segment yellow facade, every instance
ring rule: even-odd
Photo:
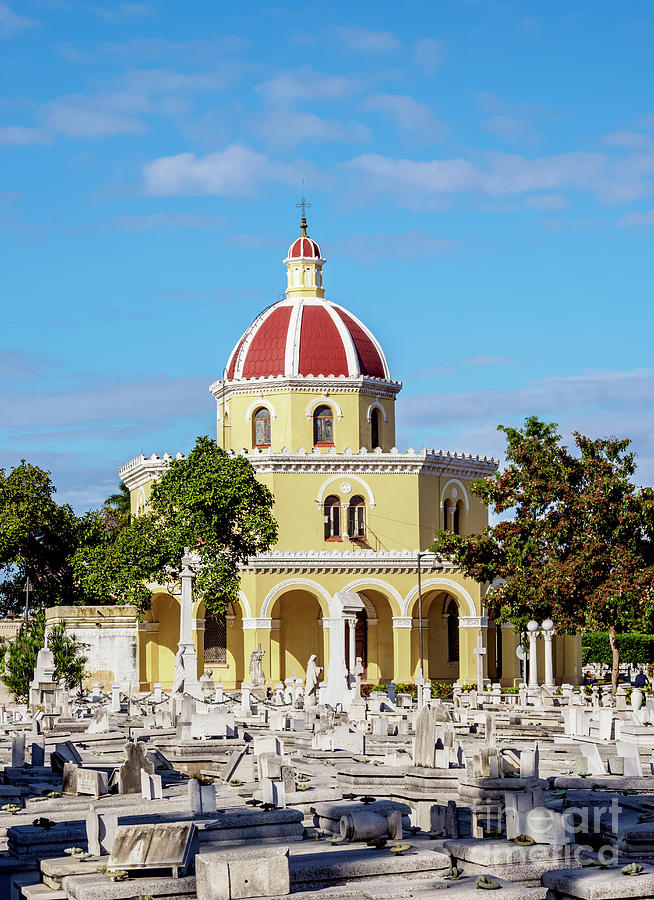
[[[251,559],[242,572],[240,598],[222,622],[207,621],[203,602],[195,603],[194,630],[199,676],[209,667],[227,689],[247,680],[250,655],[259,645],[264,649],[263,668],[270,687],[303,673],[312,653],[326,674],[339,615],[335,598],[341,592],[358,595],[364,608],[345,630],[364,666],[364,682],[413,682],[420,668],[420,631],[423,638],[423,675],[435,681],[477,682],[477,639],[488,649],[484,658],[485,676],[511,686],[520,675],[514,630],[496,627],[484,610],[485,587],[465,578],[454,566],[426,554],[437,530],[445,528],[463,533],[479,533],[487,523],[487,509],[470,492],[470,482],[495,470],[496,460],[430,450],[399,452],[395,445],[395,401],[402,384],[390,379],[384,357],[385,378],[360,373],[300,375],[288,367],[295,351],[289,342],[284,372],[262,377],[224,376],[210,387],[217,404],[217,444],[229,452],[247,455],[259,479],[273,491],[279,534],[274,550]],[[170,688],[179,631],[179,599],[155,588],[152,607],[139,631],[140,687],[148,691],[156,681]],[[298,262],[289,251],[286,306],[292,319],[304,303],[323,304],[322,257]],[[139,514],[146,506],[152,482],[163,472],[170,457],[140,457],[125,465],[119,473],[131,491],[133,514]],[[576,640],[556,637],[555,671],[559,681],[578,681],[578,648]],[[315,441],[318,415],[329,417],[328,441]],[[255,339],[246,332],[231,359],[244,358],[242,348]],[[343,332],[335,307],[328,313]],[[259,416],[265,418],[265,430],[257,431]],[[418,614],[422,598],[422,629]],[[418,590],[418,563],[422,590]]]

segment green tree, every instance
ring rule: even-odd
[[[195,589],[210,611],[223,612],[238,593],[240,565],[252,555],[269,549],[277,538],[277,527],[272,514],[273,498],[271,492],[257,480],[252,466],[245,457],[231,455],[220,449],[213,440],[205,436],[199,437],[187,458],[172,460],[161,478],[154,484],[147,514],[136,518],[123,528],[109,530],[99,513],[87,515],[82,525],[83,537],[73,562],[76,578],[86,594],[97,602],[105,602],[110,594],[118,603],[135,603],[141,610],[150,604],[150,583],[171,584],[176,580],[185,547],[194,550],[200,557],[201,567],[195,582]]]
[[[121,481],[118,486],[117,491],[110,495],[106,500],[103,507],[107,514],[113,513],[117,517],[121,524],[127,523],[130,519],[131,507],[130,492],[128,487]]]
[[[560,633],[607,630],[611,645],[613,690],[617,685],[620,654],[616,634],[649,629],[654,618],[654,490],[634,486],[635,458],[628,441],[611,438],[591,439],[575,432],[576,454],[569,453],[554,425],[530,416],[522,429],[500,426],[506,437],[507,468],[471,485],[472,491],[497,514],[513,512],[512,517],[484,530],[481,535],[460,536],[445,532],[437,533],[433,551],[456,562],[465,574],[481,583],[504,579],[488,598],[499,619],[523,628],[529,619],[551,617]]]
[[[13,642],[3,639],[0,648],[0,654],[4,661],[4,681],[16,700],[23,701],[27,699],[30,684],[32,680],[39,650],[45,646],[45,614],[41,611],[27,622],[23,622]],[[75,687],[81,683],[87,658],[83,653],[85,646],[66,630],[66,622],[61,622],[51,628],[48,634],[48,646],[53,652],[55,663],[55,678],[64,680],[67,688]]]
[[[24,588],[28,576],[34,592],[29,600],[42,608],[60,603],[75,603],[80,601],[80,594],[70,563],[78,541],[78,520],[70,506],[57,504],[53,496],[55,492],[49,473],[24,461],[8,473],[0,468],[0,612],[4,615],[22,611],[25,601]]]

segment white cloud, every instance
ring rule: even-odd
[[[252,131],[265,139],[269,144],[284,147],[290,147],[304,141],[326,142],[343,141],[350,143],[371,140],[371,134],[368,128],[358,123],[346,123],[323,118],[308,112],[297,112],[290,110],[277,109],[257,116],[252,126]]]
[[[617,225],[620,227],[628,227],[648,225],[654,225],[654,209],[643,212],[635,212],[624,215],[617,220]]]
[[[637,481],[644,484],[654,484],[654,372],[642,370],[590,372],[577,376],[546,378],[516,389],[470,391],[406,397],[398,410],[399,428],[414,445],[445,446],[475,453],[501,456],[505,446],[504,436],[496,431],[497,424],[520,425],[528,415],[537,415],[546,420],[558,422],[560,432],[569,444],[572,431],[577,430],[592,437],[611,435],[630,438],[638,455]]]
[[[114,231],[142,231],[162,228],[165,229],[196,228],[208,229],[224,227],[227,221],[225,217],[218,215],[205,215],[190,213],[154,213],[145,215],[120,215],[103,224],[104,229]]]
[[[541,210],[560,210],[568,208],[571,204],[567,197],[560,194],[541,194],[525,197],[525,205],[531,208]]]
[[[419,136],[427,141],[439,142],[444,138],[447,128],[444,124],[436,119],[429,107],[408,95],[392,95],[384,93],[380,93],[367,98],[362,105],[364,109],[381,111],[389,115],[403,132]]]
[[[322,100],[338,100],[351,93],[354,89],[353,83],[349,78],[317,72],[308,67],[304,67],[293,70],[288,70],[280,73],[273,78],[258,84],[255,89],[270,105],[279,106],[289,106],[298,101],[309,100],[315,101]]]
[[[414,47],[414,57],[418,65],[426,75],[433,75],[439,65],[445,62],[446,58],[446,53],[444,41],[428,38],[424,38],[415,42]]]
[[[523,143],[533,141],[537,138],[532,129],[530,123],[522,119],[516,117],[501,115],[493,115],[483,123],[484,130],[495,135],[508,143],[515,144]]]
[[[652,139],[647,135],[637,132],[624,130],[606,134],[599,137],[601,142],[610,146],[622,147],[628,149],[640,149],[652,146]]]
[[[143,170],[146,193],[158,195],[193,194],[215,194],[234,197],[254,196],[261,182],[271,180],[278,180],[295,184],[298,179],[298,165],[288,165],[272,162],[264,155],[238,144],[232,144],[222,151],[210,153],[202,157],[187,153],[156,159],[144,165]]]
[[[190,99],[199,92],[219,90],[225,86],[229,75],[221,70],[205,73],[179,73],[168,69],[133,70],[97,85],[96,92],[89,94],[71,94],[46,102],[37,113],[47,129],[72,136],[92,138],[124,133],[140,133],[147,129],[140,117],[145,115],[182,116],[188,112]]]
[[[386,157],[379,154],[364,154],[342,165],[357,174],[360,185],[362,177],[369,192],[385,192],[397,194],[405,203],[414,203],[422,196],[446,196],[461,193],[476,193],[495,197],[508,196],[540,191],[557,191],[569,187],[595,192],[602,202],[611,203],[627,202],[652,193],[654,184],[643,176],[654,175],[654,153],[635,155],[625,160],[614,161],[605,154],[577,152],[530,159],[519,154],[488,153],[486,167],[461,158],[420,161],[403,158]]]
[[[357,28],[342,26],[335,29],[338,40],[351,50],[367,53],[383,53],[400,49],[401,45],[397,38],[389,31],[375,31],[363,28]]]
[[[38,128],[16,125],[12,126],[0,127],[0,146],[26,146],[34,144],[42,144],[47,143],[47,137],[41,129]]]
[[[144,131],[146,126],[137,118],[120,114],[107,109],[95,108],[85,97],[72,95],[68,98],[47,103],[40,109],[45,127],[52,131],[61,133],[74,137],[96,138],[123,133],[139,133]]]
[[[0,38],[9,38],[20,32],[33,27],[37,25],[37,22],[29,18],[20,15],[16,13],[4,2],[0,2]]]

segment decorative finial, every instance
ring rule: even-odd
[[[302,209],[301,230],[302,235],[307,237],[307,232],[306,209],[311,208],[311,203],[307,201],[304,195],[304,179],[302,179],[302,196],[300,200],[295,206]]]

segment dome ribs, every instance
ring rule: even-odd
[[[333,307],[346,326],[353,340],[359,361],[361,374],[383,379],[386,377],[383,362],[374,343],[359,323],[343,310],[337,307]]]
[[[349,375],[345,349],[337,328],[326,309],[322,306],[305,304],[303,308],[300,338],[300,350],[298,371],[300,375],[316,375],[320,374]]]
[[[261,324],[254,335],[246,354],[242,373],[244,378],[252,378],[267,376],[283,375],[285,370],[285,354],[286,340],[291,312],[291,306],[280,306],[271,313]]]

